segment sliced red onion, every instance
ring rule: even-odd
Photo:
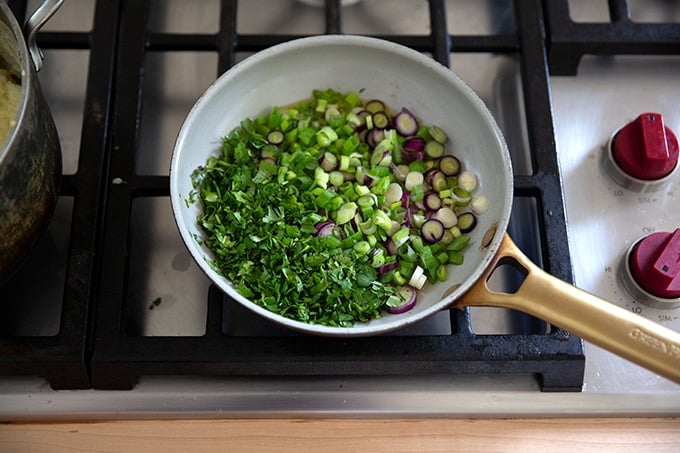
[[[392,162],[392,153],[390,145],[390,141],[387,139],[385,139],[377,145],[372,153],[370,162],[372,166],[376,166],[389,167]]]
[[[370,112],[362,108],[358,108],[360,109],[356,112],[355,113],[361,118],[365,120],[365,119],[369,114],[370,116]]]
[[[427,171],[425,175],[425,180],[434,190],[439,191],[446,189],[447,185],[446,175],[442,172],[434,168]]]
[[[277,130],[273,130],[269,132],[267,136],[267,140],[270,144],[274,145],[278,145],[284,142],[285,136],[282,131]]]
[[[437,242],[441,239],[443,235],[445,230],[444,226],[440,220],[434,219],[429,219],[424,222],[421,228],[421,235],[425,241],[431,244]]]
[[[369,174],[367,169],[362,166],[356,169],[354,176],[357,182],[362,185],[369,187],[376,181],[376,178]]]
[[[458,227],[462,233],[467,233],[471,231],[476,227],[477,221],[476,217],[473,213],[469,212],[465,212],[458,217]]]
[[[368,112],[372,113],[381,111],[385,111],[385,104],[381,101],[377,99],[374,99],[367,102],[364,107]]]
[[[382,275],[388,272],[397,268],[398,266],[398,262],[399,261],[395,260],[378,267],[378,272],[381,276]]]
[[[458,175],[461,169],[461,164],[459,160],[455,156],[447,155],[442,157],[439,161],[439,169],[447,176],[454,176]]]
[[[410,136],[404,141],[402,145],[403,149],[414,152],[419,151],[424,151],[425,145],[426,144],[425,140],[420,137],[416,136]]]
[[[442,201],[438,194],[433,192],[426,194],[423,201],[425,208],[429,211],[435,211],[441,208],[442,204]]]
[[[392,255],[397,255],[398,253],[398,249],[396,246],[395,242],[390,238],[386,239],[385,246],[388,252]]]
[[[425,145],[425,140],[417,136],[413,136],[406,139],[402,145],[402,155],[403,159],[407,162],[411,162],[415,160],[421,160],[425,157],[425,153],[424,149]]]
[[[406,207],[404,222],[405,226],[409,228],[411,228],[413,225],[411,216],[411,212],[410,208]]]
[[[354,113],[355,117],[348,118],[348,123],[354,130],[360,134],[359,138],[363,141],[365,141],[365,135],[368,130],[366,122],[366,118],[371,113],[359,107],[355,107],[351,112]]]
[[[406,312],[410,310],[416,305],[417,299],[417,293],[416,289],[408,285],[405,285],[400,288],[399,292],[399,296],[403,299],[402,303],[394,307],[388,307],[387,311],[392,314],[400,314]]]
[[[335,227],[335,223],[331,221],[323,221],[316,224],[315,227],[317,231],[317,237],[328,237],[332,235]]]
[[[419,126],[418,122],[415,116],[406,108],[402,108],[400,112],[393,118],[393,127],[403,136],[411,136],[417,133]]]
[[[401,197],[402,207],[409,209],[410,199],[410,193],[407,191],[402,191],[402,199]]]
[[[332,152],[326,151],[319,157],[318,162],[320,167],[327,171],[331,171],[335,169],[338,163],[338,159]]]
[[[458,219],[453,210],[447,207],[443,207],[436,211],[433,217],[434,219],[438,220],[443,224],[444,228],[450,228],[454,226],[458,223]]]
[[[435,178],[438,173],[444,174],[437,169],[435,168],[431,168],[426,171],[425,170],[424,177],[426,182],[431,186],[432,186]]]
[[[373,148],[384,139],[384,130],[375,128],[374,128],[367,132],[366,139],[366,143],[372,148]]]
[[[424,151],[410,151],[403,149],[402,150],[402,157],[404,161],[408,163],[424,159],[425,155]]]
[[[328,225],[333,225],[334,223],[333,221],[329,220],[322,220],[324,221],[319,221],[319,222],[315,224],[315,229],[316,227],[317,231],[322,228],[323,228]]]
[[[425,152],[429,157],[434,158],[438,158],[442,157],[445,151],[444,146],[438,142],[433,140],[427,143],[425,147]]]
[[[379,111],[374,113],[373,112],[372,119],[374,127],[380,129],[385,129],[388,125],[389,127],[389,118],[387,114],[383,111]]]
[[[398,181],[404,181],[405,177],[405,175],[401,170],[398,165],[393,162],[390,165],[390,169]]]
[[[360,230],[359,225],[362,221],[360,214],[357,212],[353,218],[351,219],[349,223],[353,231],[355,231],[355,232]]]

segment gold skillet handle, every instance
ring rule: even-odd
[[[548,274],[528,259],[506,234],[494,260],[480,279],[456,303],[457,307],[470,306],[491,306],[515,309],[532,315],[548,322],[671,380],[680,383],[680,334],[564,282]],[[496,268],[505,263],[511,264],[525,274],[525,279],[518,290],[513,294],[496,292],[489,289],[487,280]]]

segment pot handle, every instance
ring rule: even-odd
[[[674,331],[602,299],[548,274],[526,257],[506,234],[495,258],[480,279],[456,302],[456,306],[491,306],[515,309],[535,316],[671,380],[680,383],[680,333]],[[488,279],[497,267],[506,264],[512,265],[526,276],[516,293],[493,292],[487,285]]]
[[[44,0],[28,19],[24,27],[24,35],[27,42],[27,47],[34,66],[37,73],[42,68],[44,56],[42,50],[38,47],[36,39],[39,30],[53,15],[58,10],[62,4],[64,0]]]

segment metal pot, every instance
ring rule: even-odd
[[[520,252],[505,232],[512,207],[513,178],[510,157],[504,139],[490,113],[473,91],[449,70],[421,53],[386,41],[366,37],[337,35],[305,38],[275,46],[248,58],[219,78],[196,103],[179,132],[170,168],[172,208],[183,240],[200,267],[228,295],[265,318],[306,333],[341,337],[375,335],[409,326],[443,309],[476,305],[504,307],[527,312],[680,383],[680,334],[589,294],[545,273]],[[436,124],[444,128],[451,142],[449,147],[479,178],[481,191],[491,200],[489,210],[480,217],[463,264],[450,273],[446,282],[428,285],[419,293],[417,306],[405,313],[385,315],[378,319],[344,328],[305,324],[271,312],[240,295],[232,284],[209,265],[211,253],[201,242],[202,232],[195,222],[201,206],[185,202],[193,189],[190,175],[198,166],[203,165],[211,154],[219,152],[219,138],[233,129],[241,120],[263,114],[274,105],[286,105],[309,96],[312,89],[328,87],[343,91],[364,89],[364,97],[382,99],[390,105],[406,106],[417,114],[425,124]],[[513,264],[526,276],[520,288],[513,294],[495,292],[488,288],[487,279],[500,264]]]
[[[10,131],[0,149],[0,283],[7,279],[41,235],[52,216],[59,193],[61,173],[61,150],[55,124],[40,88],[37,72],[42,65],[42,54],[35,44],[37,31],[61,4],[63,0],[45,0],[28,20],[26,26],[27,45],[19,24],[7,4],[2,0],[0,4],[0,65],[9,71],[13,79],[21,82],[21,89],[14,127]]]

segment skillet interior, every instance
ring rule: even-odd
[[[199,266],[223,291],[258,314],[294,329],[319,335],[360,336],[379,334],[408,326],[446,308],[478,279],[497,250],[507,225],[512,203],[512,170],[506,144],[494,120],[480,99],[452,72],[427,56],[387,41],[364,37],[335,35],[304,38],[279,45],[258,53],[235,66],[208,88],[192,109],[180,130],[172,158],[170,174],[172,207],[181,236]],[[238,294],[228,280],[214,272],[207,263],[211,253],[197,242],[202,235],[195,222],[199,209],[198,205],[186,206],[185,201],[192,188],[189,174],[219,148],[219,138],[230,131],[243,119],[265,113],[274,105],[286,105],[309,97],[314,88],[331,88],[342,91],[361,90],[364,98],[379,98],[394,108],[409,107],[424,123],[440,125],[449,135],[449,152],[459,157],[466,168],[475,172],[481,181],[478,192],[486,195],[491,202],[488,212],[481,216],[462,266],[450,269],[448,282],[428,286],[420,293],[417,306],[405,314],[390,315],[349,328],[337,328],[301,323],[267,311]],[[482,235],[495,226],[496,231],[487,247],[481,247]]]

